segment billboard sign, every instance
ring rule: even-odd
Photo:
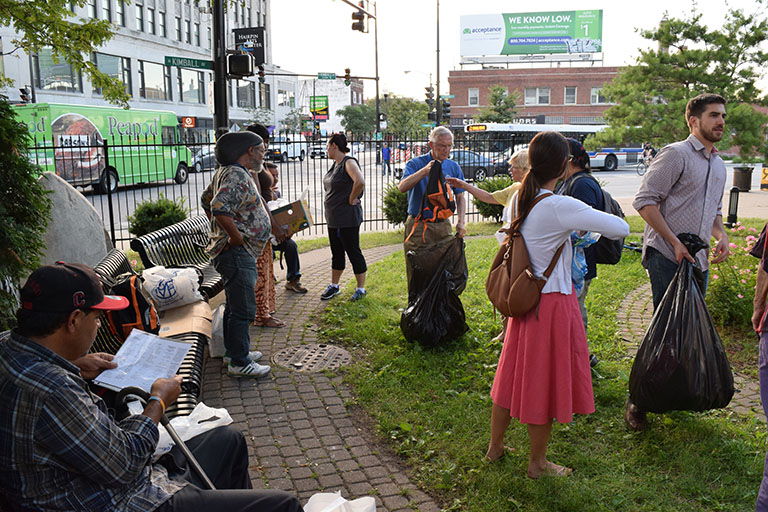
[[[327,121],[329,117],[329,107],[328,96],[310,96],[310,111],[313,117],[313,121]]]
[[[569,11],[495,14],[489,15],[470,15],[461,17],[461,56],[554,54],[593,53],[602,52],[602,10],[585,10],[583,11]]]
[[[265,31],[264,27],[252,27],[246,28],[233,29],[235,44],[237,50],[251,53],[254,58],[256,66],[262,65],[266,62],[265,47]]]

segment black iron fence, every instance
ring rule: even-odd
[[[103,139],[90,136],[59,137],[56,142],[38,139],[34,141],[28,157],[44,171],[54,172],[78,188],[101,216],[106,229],[116,244],[130,240],[131,217],[139,203],[163,197],[182,202],[192,215],[203,214],[199,198],[210,182],[216,166],[213,143],[196,140],[177,142],[170,140]],[[383,140],[352,136],[350,140],[351,154],[358,160],[366,182],[365,194],[363,198],[364,218],[363,231],[379,231],[397,228],[388,221],[383,214],[384,194],[388,187],[397,184],[409,160],[430,151],[426,137],[389,137]],[[325,233],[325,219],[323,207],[323,177],[333,163],[324,151],[327,139],[309,140],[302,136],[288,136],[272,140],[268,157],[279,166],[281,196],[292,201],[306,196],[314,222],[312,227],[301,232],[298,237],[314,237]],[[513,151],[528,144],[530,136],[509,134],[476,136],[460,133],[456,137],[452,156],[461,166],[467,179],[481,181],[494,175],[507,172],[507,161]],[[479,221],[480,217],[470,200],[468,208],[468,219]],[[387,153],[389,149],[389,163],[382,156]]]

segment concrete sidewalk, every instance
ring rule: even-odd
[[[764,219],[768,218],[768,190],[761,190],[753,188],[751,192],[741,192],[739,195],[738,210],[738,218],[757,218]],[[616,197],[617,201],[626,215],[637,215],[636,211],[632,206],[633,197]],[[726,192],[723,197],[723,207],[722,207],[724,219],[727,217],[729,204],[729,194]]]
[[[398,459],[382,450],[361,411],[351,405],[353,397],[337,372],[327,370],[319,373],[298,372],[270,363],[274,354],[287,347],[321,342],[311,316],[326,305],[319,297],[330,279],[330,249],[324,248],[301,255],[302,282],[310,291],[303,296],[284,289],[285,271],[276,266],[277,284],[276,317],[286,322],[286,326],[280,329],[251,327],[252,349],[263,351],[265,364],[272,364],[272,375],[260,380],[229,378],[219,359],[207,359],[202,400],[209,406],[227,408],[234,420],[234,426],[245,434],[251,458],[251,477],[255,488],[274,488],[296,493],[304,504],[313,493],[341,491],[348,500],[367,495],[376,497],[378,512],[435,512],[441,509],[432,498],[417,488]],[[398,245],[364,250],[368,265],[402,248]],[[350,267],[343,276],[342,288],[353,275]],[[348,300],[345,292],[332,300]]]

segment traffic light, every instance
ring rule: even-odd
[[[449,102],[445,99],[441,99],[441,117],[447,120],[450,118],[451,106],[450,102]]]
[[[258,79],[260,83],[265,83],[265,70],[263,65],[259,65],[258,68]]]
[[[380,122],[384,122],[387,120],[387,116],[385,113],[381,112],[380,114],[379,112],[379,120]]]
[[[432,111],[428,113],[428,120],[432,121],[436,121],[436,112]]]
[[[426,94],[425,92],[426,99],[425,100],[426,104],[430,107],[430,109],[434,108],[435,104],[434,97],[434,89],[431,85],[427,87],[425,87]]]
[[[356,30],[362,32],[366,32],[365,27],[365,14],[361,9],[359,11],[352,13],[352,19],[353,21],[352,26],[352,30]]]
[[[231,54],[227,56],[227,65],[228,71],[231,76],[243,78],[244,77],[253,76],[253,58],[248,54]]]
[[[20,98],[23,103],[27,103],[31,102],[31,98],[30,89],[28,88],[21,88],[19,89],[20,93]]]
[[[345,86],[349,86],[351,83],[351,73],[350,68],[345,68],[344,82]]]

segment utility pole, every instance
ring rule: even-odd
[[[439,27],[440,21],[440,17],[439,0],[436,0],[437,13],[436,14],[436,31],[437,35],[436,46],[436,126],[441,126],[440,89],[440,31]]]
[[[213,50],[214,72],[214,129],[217,137],[225,130],[229,128],[227,91],[228,87],[227,78],[227,65],[225,19],[224,4],[225,0],[213,0]]]
[[[381,149],[379,139],[379,135],[381,132],[381,116],[380,101],[379,78],[378,34],[377,3],[374,0],[374,32],[375,54],[375,79],[376,95],[375,99],[376,129],[376,163],[381,164]]]

